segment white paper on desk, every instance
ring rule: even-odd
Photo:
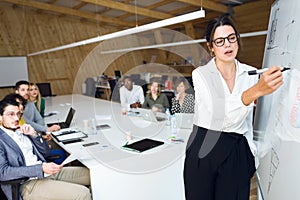
[[[96,120],[111,120],[111,115],[95,115]]]
[[[77,159],[73,154],[71,154],[63,161],[62,165],[68,164],[69,163]]]
[[[82,132],[76,132],[74,133],[66,134],[62,135],[58,135],[56,136],[59,141],[63,141],[72,139],[83,138],[87,136]]]

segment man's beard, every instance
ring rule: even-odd
[[[9,130],[15,131],[21,127],[18,126],[15,128],[8,127],[4,124],[2,124],[3,127]]]

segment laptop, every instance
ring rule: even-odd
[[[177,124],[178,128],[183,129],[192,129],[193,125],[193,121],[194,113],[176,113],[175,116],[176,116]]]
[[[62,128],[61,129],[65,128],[69,128],[70,126],[75,113],[75,109],[73,109],[72,106],[69,110],[67,117],[65,121],[65,122],[50,123],[46,125],[49,127],[53,125],[58,125]]]
[[[164,121],[166,120],[166,116],[165,113],[158,113],[160,112],[154,113],[152,110],[148,109],[141,108],[137,108],[137,110],[135,111],[139,112],[140,116],[145,120],[153,122],[159,122]]]

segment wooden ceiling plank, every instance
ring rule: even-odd
[[[164,5],[168,4],[173,2],[175,0],[164,0],[153,4],[146,7],[148,9],[152,9],[163,6]]]
[[[192,22],[187,22],[183,25],[185,26],[186,34],[193,39],[196,39],[195,30]]]
[[[180,9],[173,10],[168,13],[170,13],[175,15],[177,13],[181,13],[193,10],[195,9],[195,6],[185,6],[187,7],[178,8]]]
[[[172,0],[166,0],[159,2],[148,6],[145,8],[149,9],[153,9],[169,3],[174,1]],[[124,19],[131,16],[133,14],[129,13],[127,13],[118,17],[120,19]]]
[[[80,2],[79,4],[73,7],[72,8],[76,10],[78,10],[84,6],[88,4],[84,2]]]
[[[51,11],[53,12],[71,15],[80,17],[88,19],[95,20],[111,24],[119,25],[127,27],[134,27],[136,23],[122,21],[119,19],[102,16],[98,14],[83,12],[69,8],[61,7],[62,6],[57,6],[45,3],[43,3],[31,0],[25,0],[27,1],[21,0],[2,0],[2,1],[14,4],[31,7],[43,10]]]
[[[174,16],[166,13],[151,10],[146,8],[136,7],[133,5],[127,4],[109,0],[80,0],[83,2],[90,3],[114,9],[124,11],[129,13],[136,14],[148,17],[159,19],[164,19],[173,17]]]
[[[274,1],[275,0],[269,0],[267,1],[258,1],[252,2],[238,6],[237,6],[233,8],[235,13],[246,13],[244,14],[252,13],[256,13],[258,8],[259,10],[264,9],[270,9]]]
[[[154,35],[156,43],[157,44],[162,44],[164,43],[163,38],[161,34],[160,30],[156,30],[158,29],[154,30]],[[159,53],[162,58],[163,63],[166,63],[167,59],[166,51],[159,50]]]
[[[217,3],[210,0],[176,0],[176,1],[188,4],[195,6],[198,6],[200,9],[201,5],[204,9],[207,9],[219,12],[224,13],[228,12],[228,10],[227,6],[226,6],[222,4]]]

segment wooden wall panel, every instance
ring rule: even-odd
[[[108,44],[104,42],[96,43],[40,55],[28,57],[28,69],[30,82],[50,82],[51,84],[53,93],[59,95],[74,93],[81,93],[83,83],[87,77],[92,77],[100,75],[103,73],[113,76],[115,70],[121,70],[124,74],[134,68],[141,65],[144,60],[148,63],[152,61],[162,64],[169,64],[175,61],[179,64],[182,58],[171,53],[166,53],[166,57],[160,55],[165,55],[160,49],[154,49],[130,52],[125,54],[109,55],[101,56],[98,50],[117,49],[139,45],[153,44],[155,38],[142,38],[136,39],[132,38],[125,41],[116,39]],[[105,26],[85,20],[64,16],[51,15],[44,12],[39,12],[21,7],[12,7],[0,2],[0,56],[23,56],[27,54],[86,39],[107,33],[117,31],[116,27]],[[246,29],[256,31],[266,30],[267,28],[270,4],[261,4],[256,13],[248,10],[235,10],[237,28],[242,34]],[[247,38],[243,39],[243,50],[239,54],[239,59],[243,62],[260,68],[262,62],[265,36],[259,37]],[[13,90],[6,88],[0,90],[0,98]],[[201,38],[202,30],[200,34],[198,29],[195,35]],[[251,22],[250,18],[256,17],[257,21]],[[190,48],[185,51],[190,52]],[[92,58],[89,57],[94,54]]]
[[[6,4],[0,3],[0,56],[26,56],[27,54],[82,40],[104,34],[110,32],[117,31],[116,28],[109,27],[86,21],[75,19],[69,17],[46,14],[45,12],[38,12],[24,8],[16,7],[11,7]],[[50,82],[51,84],[53,93],[59,95],[72,93],[74,81],[78,71],[86,56],[99,44],[95,43],[87,45],[45,54],[27,57],[29,78],[30,82]],[[6,95],[11,90],[2,88],[0,91],[0,98]]]
[[[242,47],[239,51],[238,59],[242,62],[244,62],[257,68],[262,68],[262,63],[263,59],[264,49],[265,44],[266,36],[257,36],[255,37],[250,37],[246,39],[244,38],[243,37],[241,41],[242,43]]]

